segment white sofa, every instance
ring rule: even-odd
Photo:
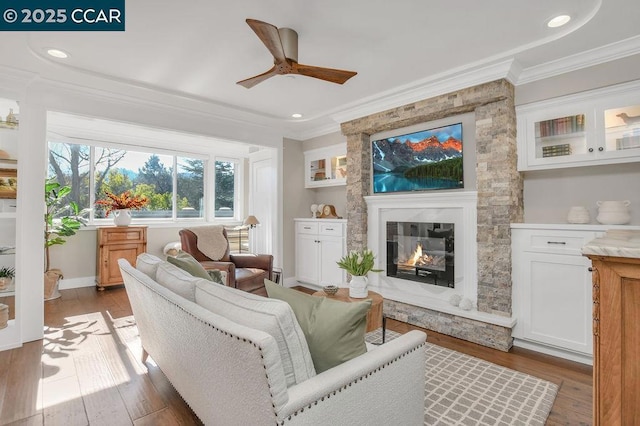
[[[125,259],[120,259],[119,264],[137,325],[145,355],[149,354],[200,419],[207,425],[401,425],[422,425],[424,421],[425,361],[425,333],[413,331],[328,370],[288,387],[277,342],[271,334],[241,325],[214,313],[166,288],[148,275],[133,267]]]

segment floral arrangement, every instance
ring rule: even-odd
[[[346,271],[353,276],[365,276],[369,272],[381,272],[381,269],[373,269],[375,256],[371,250],[365,249],[360,251],[352,251],[347,255],[343,257],[337,262],[338,266]]]
[[[143,208],[149,201],[147,197],[136,195],[132,195],[130,191],[126,191],[120,195],[116,195],[108,191],[104,191],[107,198],[96,201],[96,205],[106,206],[106,216],[108,217],[111,211],[127,209],[139,210]]]

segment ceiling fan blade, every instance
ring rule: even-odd
[[[319,79],[339,84],[343,84],[352,77],[356,75],[357,72],[335,69],[312,66],[301,64],[294,64],[292,73],[302,75]]]
[[[271,24],[253,19],[246,19],[247,23],[252,29],[264,44],[273,56],[276,61],[282,61],[286,60],[285,52],[283,47],[278,28]]]
[[[248,89],[256,85],[261,82],[266,80],[271,77],[278,74],[275,64],[269,71],[241,81],[238,81],[237,84],[241,85]]]

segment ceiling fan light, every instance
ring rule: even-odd
[[[550,28],[556,28],[564,25],[568,23],[571,19],[572,18],[568,15],[559,15],[547,21],[547,26]]]

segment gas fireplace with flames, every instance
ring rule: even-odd
[[[386,266],[386,272],[387,276],[434,285],[454,288],[455,284],[454,263],[454,223],[402,222],[386,222],[387,241]]]

